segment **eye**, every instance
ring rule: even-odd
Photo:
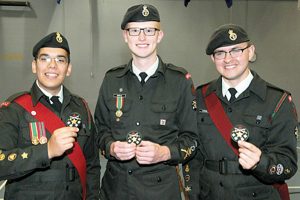
[[[64,57],[57,57],[56,60],[56,62],[63,64],[67,62],[66,58]]]
[[[223,51],[217,51],[219,52],[215,52],[214,55],[217,56],[221,56],[225,54],[225,52]]]
[[[47,62],[49,59],[50,58],[46,56],[42,56],[38,59],[43,62]]]

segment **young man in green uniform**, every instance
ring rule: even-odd
[[[206,49],[206,54],[210,56],[220,74],[219,78],[197,88],[197,108],[198,132],[200,136],[200,143],[196,158],[183,168],[190,172],[185,175],[191,179],[185,183],[190,189],[190,199],[208,199],[213,200],[220,199],[225,200],[254,199],[273,200],[288,199],[288,191],[284,181],[292,177],[297,171],[296,137],[297,133],[297,114],[289,92],[272,85],[261,78],[249,66],[249,61],[255,55],[255,48],[244,29],[238,25],[227,24],[218,28],[212,35]]]
[[[108,159],[106,171],[102,180],[101,194],[103,199],[117,200],[124,199],[133,199],[148,200],[152,199],[169,200],[181,200],[180,187],[176,171],[178,164],[189,160],[193,155],[197,146],[196,112],[193,108],[193,85],[190,75],[182,68],[164,62],[157,54],[157,46],[161,41],[164,35],[160,25],[160,18],[157,9],[151,5],[136,5],[128,8],[121,25],[124,39],[131,51],[132,59],[126,64],[109,70],[106,74],[100,90],[95,113],[95,122],[100,134],[100,140],[99,144],[103,155]]]
[[[5,190],[5,199],[43,199],[68,200],[99,199],[100,175],[100,165],[98,149],[95,143],[96,133],[94,124],[86,102],[80,97],[71,93],[63,85],[64,79],[71,74],[72,66],[70,62],[70,51],[67,39],[60,33],[56,32],[48,35],[39,41],[33,48],[32,72],[37,75],[30,92],[24,92],[11,96],[6,102],[2,103],[0,110],[0,180],[7,179]]]

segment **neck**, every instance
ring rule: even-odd
[[[136,67],[140,70],[144,72],[147,71],[156,61],[157,57],[156,55],[151,57],[145,58],[143,58],[133,57],[133,62]]]

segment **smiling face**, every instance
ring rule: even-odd
[[[239,44],[217,48],[214,52],[223,52],[221,51],[227,52],[224,59],[216,59],[212,53],[211,58],[214,63],[215,63],[217,71],[221,74],[224,79],[224,81],[228,83],[229,85],[233,87],[237,85],[243,80],[246,78],[249,73],[250,69],[248,67],[249,61],[252,57],[254,53],[255,49],[256,48],[252,45],[245,49],[243,48],[247,47],[248,43],[244,42]],[[244,49],[242,52],[240,56],[236,57],[232,57],[229,52],[233,50],[235,51],[237,49]]]
[[[50,48],[46,47],[40,49],[36,59],[32,61],[32,71],[37,77],[40,87],[41,87],[52,94],[55,95],[59,92],[60,88],[63,83],[66,76],[70,76],[72,67],[70,63],[66,62],[63,62],[65,58],[67,61],[68,55],[67,51],[61,48]],[[44,58],[48,58],[48,61],[50,60],[50,62],[49,62]]]
[[[153,36],[145,35],[144,31],[142,30],[141,30],[139,35],[135,36],[129,35],[129,33],[128,29],[133,28],[138,28],[142,29],[147,28],[151,28],[160,29],[160,23],[155,21],[148,21],[146,22],[131,22],[127,24],[125,30],[123,30],[123,36],[125,41],[128,45],[128,46],[131,51],[132,56],[134,60],[139,60],[139,59],[155,61],[156,60],[157,52],[157,45],[159,44],[163,37],[163,33],[161,30],[157,30]]]

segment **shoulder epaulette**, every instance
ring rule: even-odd
[[[29,92],[27,91],[24,91],[20,92],[10,96],[6,101],[8,102],[12,102],[13,101],[17,98],[25,94],[29,94]]]
[[[1,103],[0,101],[0,108],[9,106],[10,104],[11,103],[16,99],[21,96],[25,94],[27,94],[30,92],[24,91],[22,92],[20,92],[13,95],[8,98],[3,102]]]
[[[167,64],[167,68],[172,70],[180,72],[185,75],[188,74],[188,71],[182,67],[179,67],[172,64]]]
[[[197,89],[203,88],[204,86],[209,85],[212,81],[205,83],[198,86]]]
[[[288,93],[286,94],[290,95],[290,92],[276,86],[267,82],[267,87],[268,87],[281,92],[284,93]]]
[[[113,72],[111,71],[116,71],[120,69],[123,69],[127,66],[125,65],[120,65],[122,66],[118,66],[110,69],[105,73]]]

